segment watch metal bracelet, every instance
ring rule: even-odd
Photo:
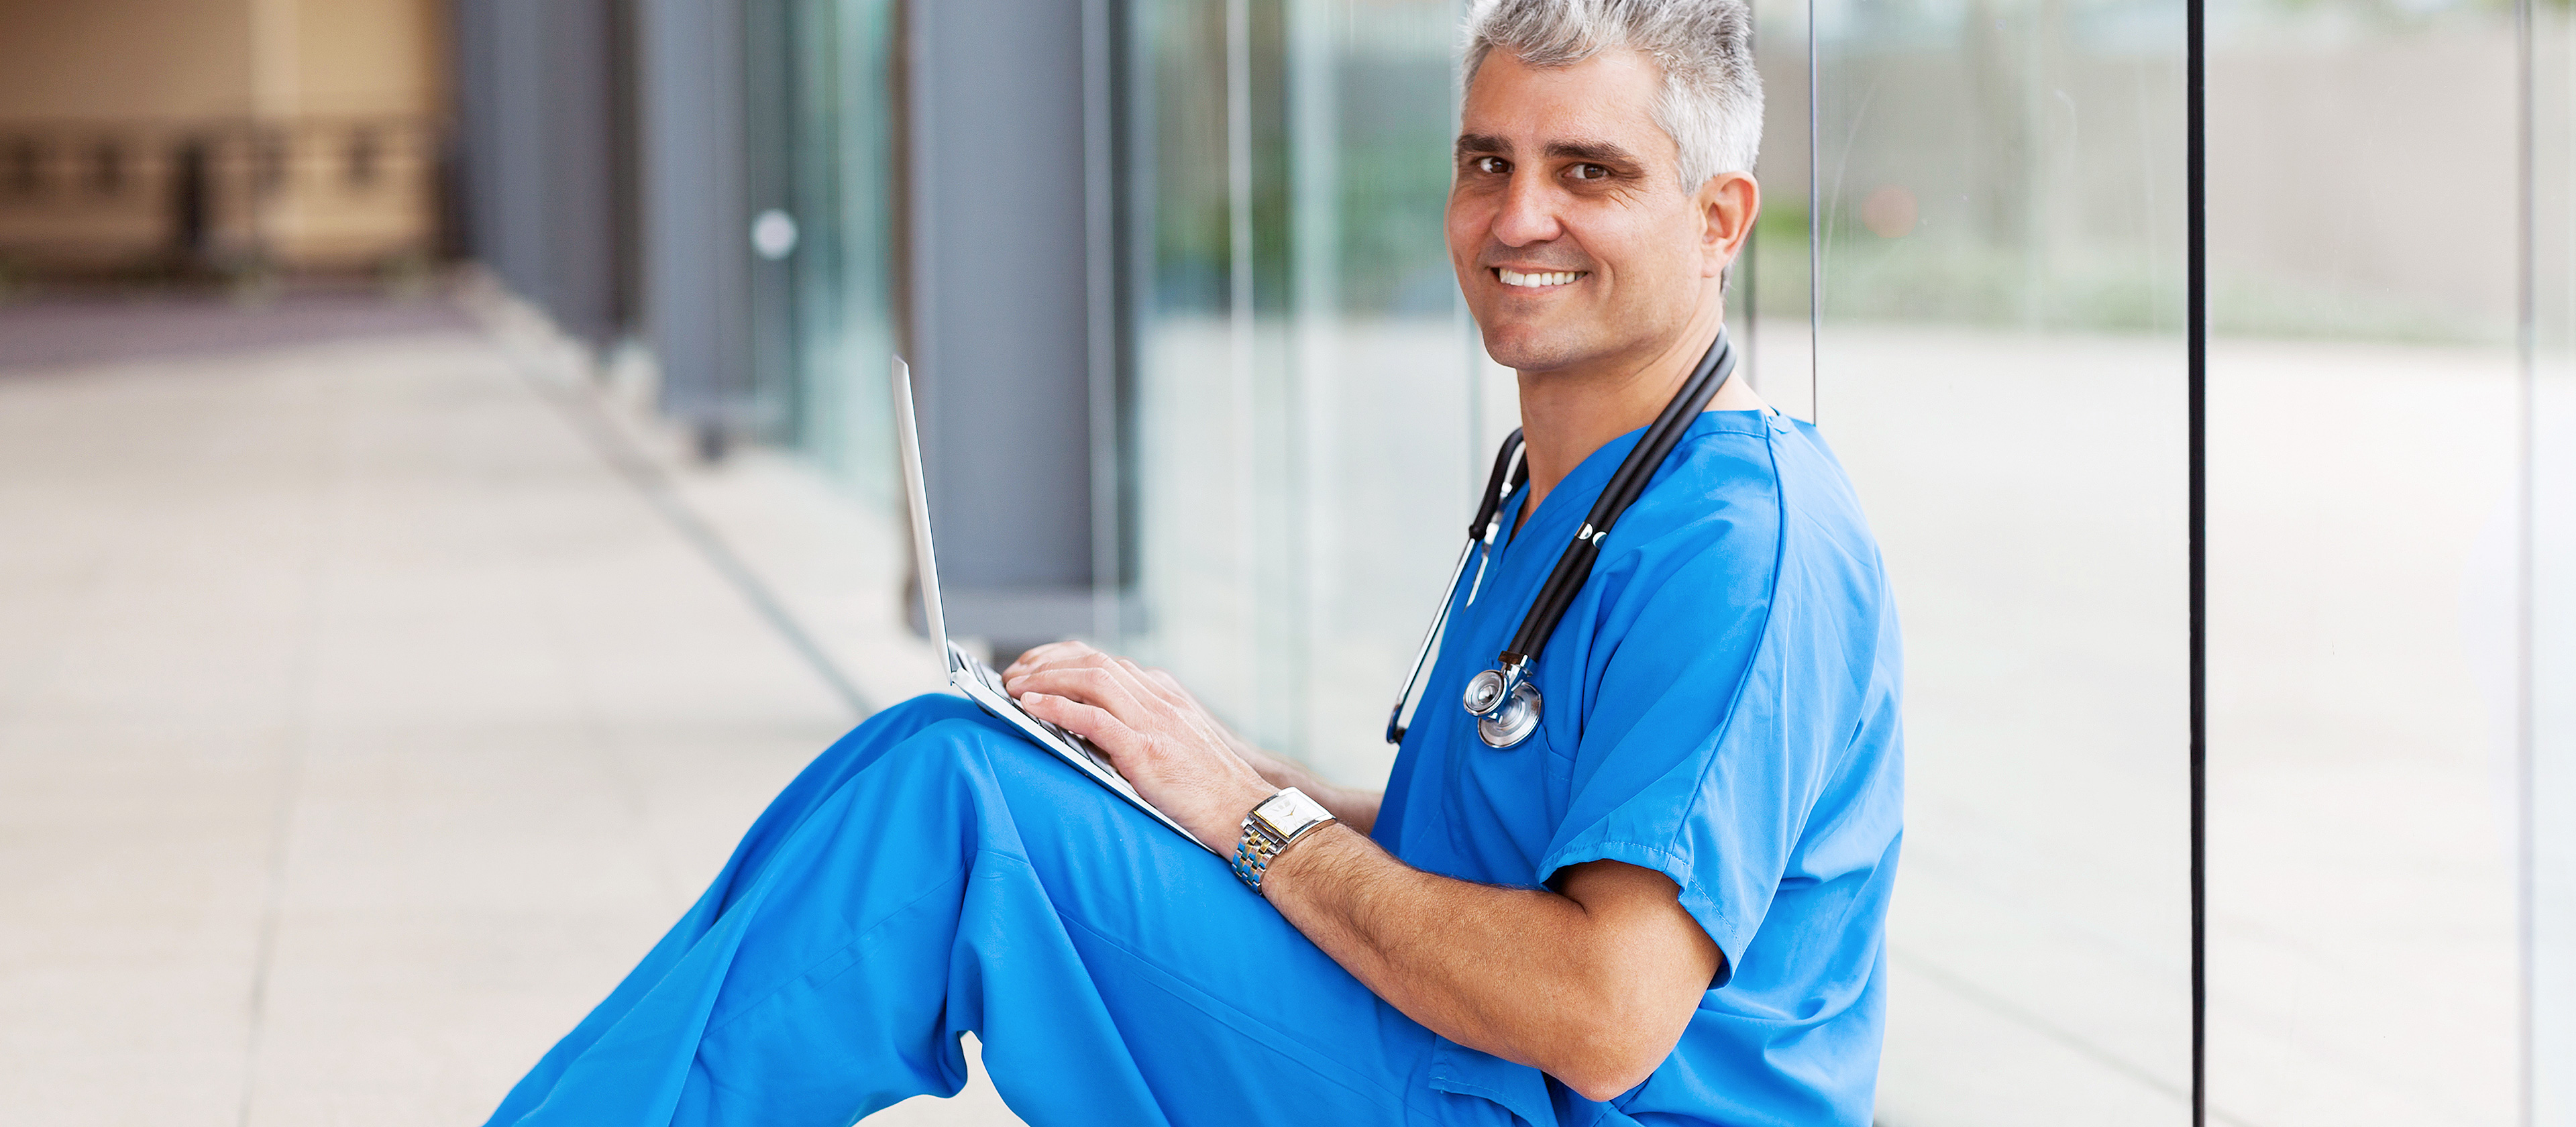
[[[1243,819],[1241,836],[1230,864],[1236,874],[1252,891],[1266,896],[1262,886],[1266,872],[1280,854],[1316,830],[1337,820],[1330,812],[1296,788],[1286,788],[1257,805]]]

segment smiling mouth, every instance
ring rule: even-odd
[[[1566,271],[1525,273],[1499,267],[1492,268],[1495,276],[1503,285],[1518,288],[1540,289],[1568,285],[1588,275],[1589,271]]]

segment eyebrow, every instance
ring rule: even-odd
[[[1632,168],[1641,167],[1643,162],[1637,157],[1618,145],[1602,141],[1559,141],[1551,143],[1544,148],[1544,155],[1553,158],[1566,158],[1605,164],[1621,165]]]
[[[1635,168],[1643,167],[1643,163],[1636,155],[1613,143],[1602,141],[1577,141],[1552,141],[1542,149],[1543,155],[1550,158],[1570,159]],[[1457,136],[1454,146],[1455,155],[1509,155],[1514,147],[1505,139],[1492,135],[1468,133]]]

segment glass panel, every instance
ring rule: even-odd
[[[1455,14],[1449,0],[1295,0],[1289,41],[1292,205],[1292,354],[1295,358],[1297,511],[1290,521],[1302,549],[1305,701],[1299,702],[1302,753],[1324,772],[1353,782],[1383,780],[1394,750],[1382,741],[1386,717],[1464,531],[1482,468],[1470,399],[1471,359],[1483,359],[1464,315],[1445,243],[1443,216],[1449,182]]]
[[[1756,62],[1764,79],[1764,132],[1754,172],[1762,195],[1754,234],[1730,278],[1728,324],[1743,353],[1743,370],[1749,384],[1770,404],[1801,419],[1815,420],[1813,347],[1816,327],[1811,319],[1813,247],[1810,226],[1810,6],[1806,0],[1754,0]]]
[[[1455,11],[1447,0],[1264,0],[1226,4],[1160,0],[1138,5],[1140,56],[1150,61],[1151,150],[1138,163],[1151,180],[1149,269],[1142,270],[1140,345],[1133,401],[1139,604],[1128,645],[1172,667],[1217,710],[1265,741],[1351,782],[1381,779],[1393,753],[1380,739],[1385,717],[1464,527],[1475,482],[1471,347],[1441,235],[1451,126]]]
[[[2576,1127],[2576,25],[2564,4],[2533,6],[2531,152],[2532,346],[2527,378],[2527,664],[2524,670],[2527,857],[2528,1043],[2532,1127]]]
[[[2473,0],[2320,5],[2294,0],[2214,0],[2210,7],[2208,178],[2213,340],[2209,371],[2209,1097],[2212,1114],[2268,1124],[2510,1124],[2517,1118],[2517,988],[2514,813],[2516,365],[2516,37],[2510,9]]]
[[[2190,1090],[2189,756],[2184,21],[2183,0],[1818,0],[1817,170],[1822,277],[1815,406],[1878,531],[1907,631],[1908,801],[1903,875],[1890,921],[1890,1013],[1878,1108],[1887,1125],[2188,1123]]]
[[[785,211],[793,225],[792,250],[786,257],[792,337],[792,440],[837,482],[890,513],[896,503],[891,423],[882,378],[886,356],[893,351],[891,192],[897,182],[889,128],[897,115],[890,72],[895,0],[785,0],[788,32],[781,44],[788,76]]]
[[[1250,722],[1255,692],[1251,666],[1253,482],[1250,265],[1236,278],[1237,236],[1230,68],[1241,3],[1141,0],[1132,10],[1136,35],[1131,73],[1133,194],[1141,206],[1130,225],[1140,238],[1129,273],[1138,315],[1128,426],[1137,597],[1126,619],[1126,648],[1141,659],[1171,666],[1209,706],[1239,725]]]

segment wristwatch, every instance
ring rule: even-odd
[[[1241,836],[1231,864],[1236,875],[1257,894],[1263,894],[1262,881],[1267,869],[1277,856],[1310,833],[1336,820],[1329,811],[1293,786],[1278,792],[1254,807],[1243,820]]]

